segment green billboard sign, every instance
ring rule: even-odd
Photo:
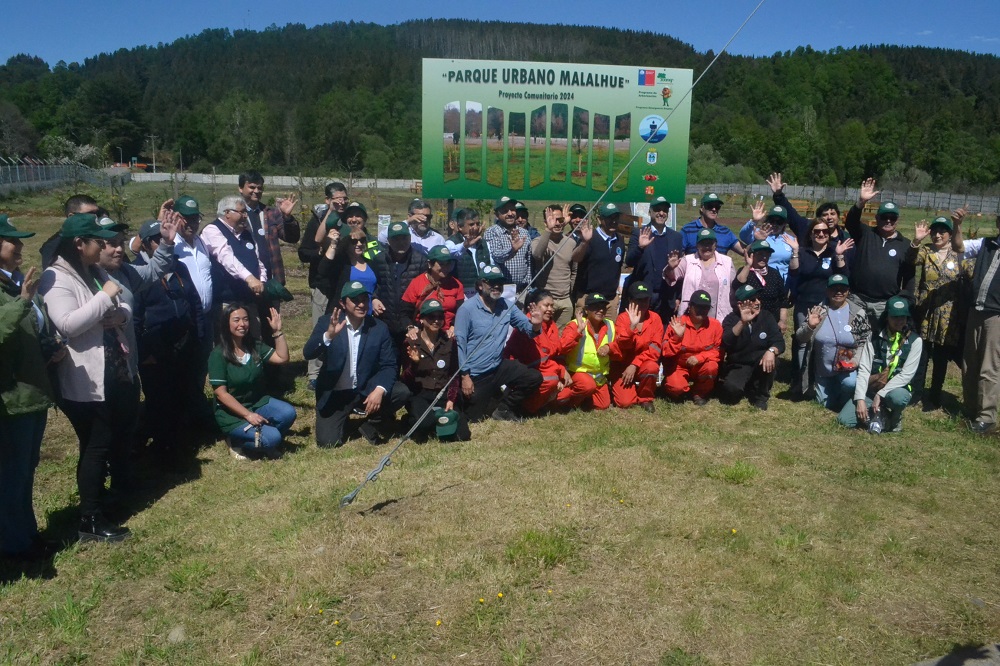
[[[441,59],[423,59],[422,172],[424,197],[493,199],[507,193],[527,200],[582,201],[597,199],[637,151],[639,155],[613,185],[611,195],[615,201],[647,201],[659,195],[674,203],[684,201],[690,124],[690,97],[683,99],[692,86],[692,70],[655,67]]]

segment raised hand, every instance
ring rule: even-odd
[[[581,333],[585,330],[585,309],[581,307],[578,309],[576,318],[575,320],[579,329]]]
[[[741,302],[739,305],[741,320],[745,324],[753,321],[757,316],[759,312],[749,302]]]
[[[179,222],[183,222],[182,217],[177,213],[173,211],[169,211],[160,222],[160,228],[162,240],[168,244],[173,244],[179,227]]]
[[[772,191],[775,194],[782,191],[784,186],[782,179],[782,174],[779,172],[774,172],[766,180]]]
[[[667,262],[667,268],[672,271],[678,267],[682,258],[682,253],[678,251],[674,250],[668,255]]]
[[[581,237],[584,242],[588,242],[592,239],[593,235],[593,228],[589,221],[590,220],[584,220],[578,227]]]
[[[30,267],[23,280],[20,293],[22,300],[32,300],[37,293],[39,285],[39,279],[36,275],[37,271],[36,267]]]
[[[756,226],[759,226],[766,218],[765,204],[763,200],[760,200],[755,202],[752,208],[752,220]]]
[[[952,212],[951,219],[956,228],[960,226],[965,217],[967,216],[968,212],[965,207],[961,207]]]
[[[677,338],[683,339],[684,335],[686,331],[686,324],[679,317],[675,316],[670,320],[670,325],[673,331]]]
[[[170,198],[165,201],[161,204],[157,218],[161,223],[166,219],[167,214],[173,212],[174,199]]]
[[[855,243],[853,238],[847,238],[849,239],[838,241],[838,242],[835,248],[835,253],[838,255],[844,255],[846,252],[854,247]]]
[[[418,348],[415,344],[407,344],[407,354],[411,361],[415,363],[419,362],[421,358],[420,352]]]
[[[282,329],[282,319],[280,314],[276,308],[270,307],[270,315],[266,318],[271,329],[274,334],[280,333]]]
[[[342,309],[338,307],[334,307],[332,311],[329,324],[326,333],[326,337],[332,340],[346,327],[346,320],[342,319]]]
[[[814,329],[819,326],[823,319],[824,312],[822,306],[817,305],[809,309],[807,319],[807,324],[810,329]]]
[[[863,204],[868,202],[880,193],[880,191],[876,190],[876,182],[874,178],[867,178],[861,183],[859,194],[859,201]]]
[[[920,243],[928,237],[930,233],[930,228],[926,220],[921,220],[915,224],[914,240],[916,243]]]
[[[293,215],[297,199],[293,194],[289,198],[280,198],[276,199],[277,205],[286,219]]]
[[[513,252],[517,252],[522,248],[525,242],[527,235],[526,233],[522,235],[519,228],[515,226],[510,233],[510,238]]]
[[[799,250],[799,245],[798,240],[794,234],[786,232],[781,237],[784,242],[790,247],[793,254],[796,254]]]
[[[629,317],[631,330],[635,330],[641,323],[641,312],[638,305],[632,301],[627,307],[626,311]]]
[[[638,238],[638,245],[640,249],[644,249],[652,243],[654,236],[651,228],[647,227],[643,227],[640,231]]]
[[[541,310],[537,306],[537,304],[533,304],[529,312],[529,319],[530,323],[534,326],[540,326],[543,321]]]

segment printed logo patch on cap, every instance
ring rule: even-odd
[[[431,300],[427,302],[427,307],[442,307],[440,302],[435,300]]]
[[[447,425],[449,422],[449,418],[446,416],[442,416],[438,418],[438,423],[442,425]]]
[[[361,283],[357,281],[351,283],[351,288],[354,289],[364,289],[364,285]]]
[[[895,302],[897,303],[894,303],[893,307],[897,309],[902,309],[904,306],[903,302],[899,301]]]
[[[890,202],[887,202],[884,207],[887,209],[895,209],[896,207],[894,203]]]
[[[717,195],[714,193],[710,193],[708,196],[712,198],[717,198]]]
[[[783,212],[784,209],[780,206],[776,206],[772,209],[773,211],[774,212]]]
[[[503,203],[509,202],[510,200],[510,198],[506,196],[504,196],[500,198],[500,202]]]
[[[704,294],[699,294],[698,299],[704,301],[710,301],[710,297],[706,294],[702,293]]]
[[[699,232],[699,236],[707,236],[711,234],[711,230],[707,229],[704,229]]]
[[[641,284],[637,286],[637,290],[640,291],[646,291],[647,289],[647,287],[643,284]]]

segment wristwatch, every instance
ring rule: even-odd
[[[778,355],[778,351],[776,347],[772,346],[767,349],[767,350],[777,356]]]

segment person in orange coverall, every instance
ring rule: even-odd
[[[537,392],[522,403],[521,408],[525,414],[536,414],[556,398],[558,392],[571,383],[571,378],[565,367],[558,361],[557,356],[560,352],[560,332],[554,320],[555,310],[555,301],[551,293],[545,290],[535,290],[528,295],[525,304],[526,313],[531,319],[534,313],[539,313],[542,322],[540,331],[536,337],[532,338],[515,329],[508,340],[506,350],[508,357],[540,371],[543,378],[542,384]]]
[[[634,282],[628,290],[629,304],[627,310],[619,315],[615,323],[616,336],[611,349],[611,392],[615,405],[621,408],[627,408],[637,404],[647,412],[653,413],[655,392],[660,367],[661,345],[664,336],[663,323],[659,315],[650,310],[651,291],[643,282]]]
[[[711,306],[711,297],[706,291],[698,290],[692,294],[687,312],[681,317],[673,317],[666,329],[666,335],[663,342],[663,353],[665,364],[664,388],[668,396],[675,400],[681,400],[690,394],[695,405],[703,406],[707,401],[707,396],[715,386],[721,360],[722,327],[719,321],[707,315]]]
[[[559,407],[573,407],[582,406],[602,410],[609,408],[611,404],[609,388],[611,352],[616,336],[614,323],[606,319],[609,302],[605,296],[597,292],[586,295],[583,310],[563,330],[560,342],[562,351],[566,357],[567,367],[573,381],[559,392],[557,399]]]

